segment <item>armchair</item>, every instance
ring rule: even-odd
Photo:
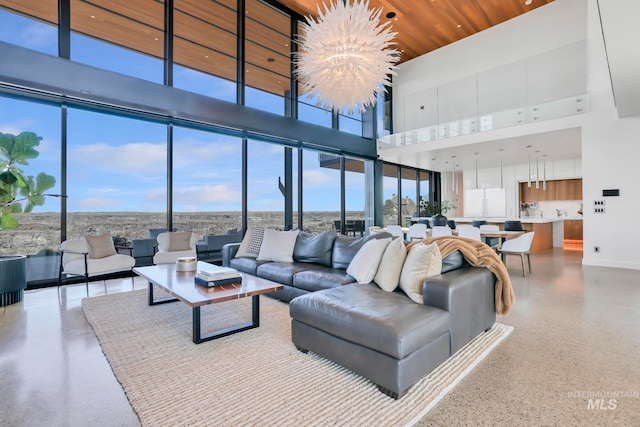
[[[154,264],[168,264],[175,263],[178,257],[197,257],[196,246],[198,239],[197,233],[189,232],[165,232],[159,234],[157,238],[157,251],[153,257]]]
[[[84,278],[88,296],[88,282],[93,279],[98,280],[119,276],[115,273],[124,273],[129,276],[133,277],[132,269],[135,264],[135,259],[129,255],[117,253],[110,236],[106,234],[96,236],[88,236],[80,238],[67,240],[62,243],[60,249],[60,264],[58,281],[59,287],[68,278]]]

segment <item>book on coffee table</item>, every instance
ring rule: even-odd
[[[242,276],[231,278],[216,280],[206,280],[197,276],[193,279],[197,285],[207,288],[210,288],[218,286],[222,286],[232,284],[241,284],[242,280]]]
[[[239,272],[233,268],[223,267],[207,263],[202,262],[198,262],[197,269],[197,275],[200,279],[208,281],[214,281],[241,277]]]

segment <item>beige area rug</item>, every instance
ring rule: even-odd
[[[398,401],[381,394],[373,383],[312,353],[304,354],[295,349],[290,337],[290,320],[287,304],[261,296],[261,327],[197,345],[191,342],[191,309],[181,302],[148,307],[146,290],[83,299],[82,304],[85,315],[92,327],[115,374],[143,426],[205,425],[316,426],[341,425],[368,425],[391,426],[410,425],[418,421],[495,347],[511,333],[512,327],[499,324],[475,340],[414,386]],[[205,332],[248,321],[251,316],[251,298],[202,307],[202,325]]]

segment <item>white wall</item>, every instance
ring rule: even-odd
[[[589,55],[588,76],[590,112],[582,115],[547,121],[545,126],[558,128],[581,127],[582,141],[582,164],[573,163],[573,170],[579,170],[583,179],[584,221],[584,249],[583,264],[627,268],[640,269],[640,252],[637,248],[640,236],[636,215],[640,210],[640,187],[637,183],[637,167],[640,157],[640,117],[619,119],[615,108],[604,48],[597,0],[557,0],[551,3],[519,17],[403,64],[394,83],[394,103],[413,93],[537,54],[587,38]],[[507,216],[517,216],[517,203],[516,182],[526,180],[526,165],[505,167],[508,200]],[[505,137],[522,135],[523,129],[535,130],[533,126],[526,125],[500,130]],[[606,199],[606,214],[593,214],[593,201]],[[620,188],[620,197],[601,198],[602,189]],[[574,178],[564,165],[557,170],[557,178]],[[474,185],[474,175],[464,171],[464,186]],[[486,170],[481,175],[497,176],[495,171]],[[601,248],[599,254],[593,251],[594,246]],[[476,134],[475,138],[481,141],[482,135]]]

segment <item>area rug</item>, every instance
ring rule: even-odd
[[[412,425],[418,421],[512,331],[513,327],[499,324],[470,343],[442,365],[415,385],[398,401],[381,394],[373,383],[312,353],[304,354],[295,349],[291,341],[288,305],[266,297],[260,299],[260,327],[216,340],[196,345],[191,341],[191,309],[181,302],[148,307],[146,289],[83,299],[82,306],[87,320],[91,325],[116,376],[143,426],[206,425],[294,425],[317,426],[340,425]],[[205,332],[248,321],[251,317],[251,298],[246,298],[202,307],[202,325]]]

